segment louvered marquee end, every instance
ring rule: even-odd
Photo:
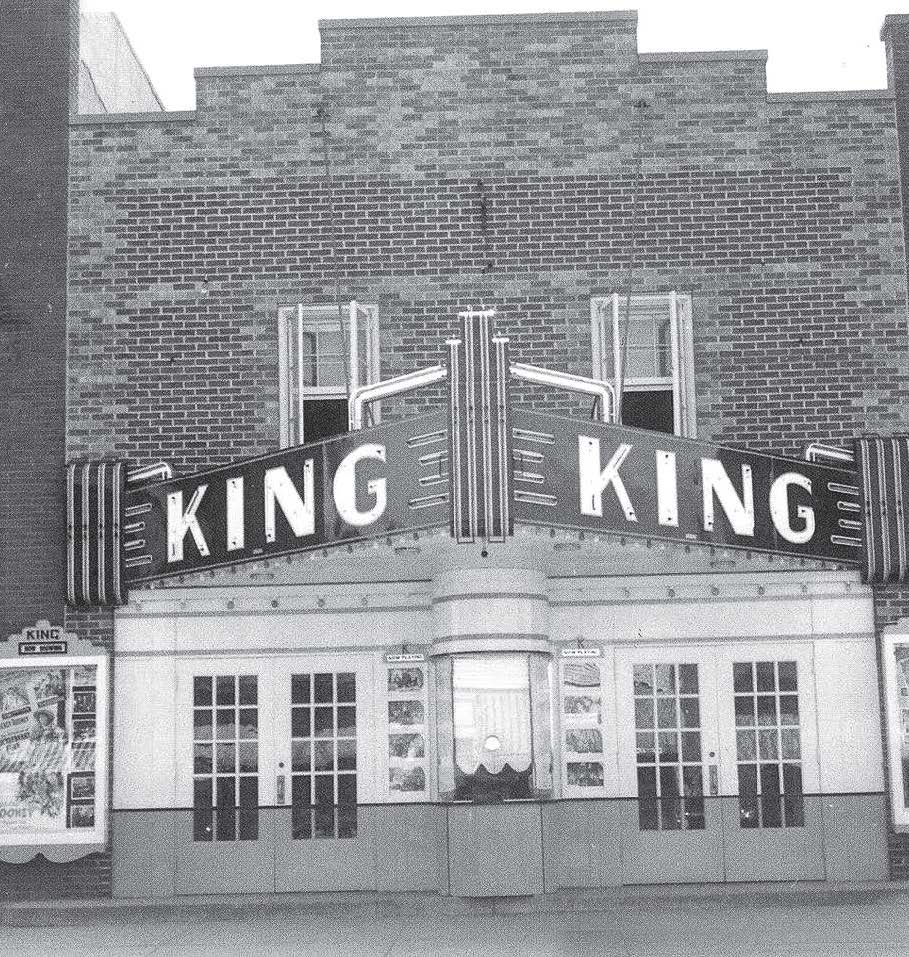
[[[117,606],[127,602],[127,592],[122,576],[121,513],[126,477],[126,464],[120,461],[75,461],[67,466],[67,601],[73,607]]]
[[[909,533],[907,522],[907,508],[909,504],[909,435],[883,437],[865,436],[856,439],[854,445],[860,495],[863,534],[862,553],[862,581],[873,584],[906,582],[909,578],[909,562],[907,558],[907,540]]]

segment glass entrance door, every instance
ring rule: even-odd
[[[177,675],[176,806],[185,809],[178,812],[176,893],[269,892],[274,889],[272,850],[272,820],[267,809],[274,804],[274,697],[275,675],[271,662],[239,657],[226,659],[196,659],[181,662]]]
[[[327,655],[262,659],[243,658],[201,659],[182,662],[177,681],[178,716],[176,805],[187,810],[178,812],[177,893],[196,893],[368,889],[373,885],[370,814],[356,805],[373,799],[374,745],[367,727],[373,700],[372,663]]]
[[[275,887],[279,891],[375,889],[373,842],[377,839],[376,828],[381,826],[380,815],[369,808],[358,808],[358,803],[368,803],[373,797],[377,732],[370,725],[374,697],[372,664],[347,657],[322,655],[281,661],[275,682]]]
[[[723,792],[737,797],[722,801],[727,881],[824,879],[825,875],[822,809],[816,729],[813,656],[811,643],[786,642],[743,647],[722,656],[722,694],[720,698],[720,721],[724,731],[722,744]]]
[[[616,678],[619,759],[622,793],[638,799],[626,806],[623,878],[626,883],[696,882],[824,878],[820,807],[816,794],[819,788],[812,680],[813,666],[810,643],[766,643],[729,646],[685,646],[617,649]]]
[[[616,669],[620,763],[623,794],[637,795],[637,805],[626,804],[626,838],[623,865],[625,883],[723,881],[722,818],[719,804],[706,798],[719,793],[719,733],[716,708],[716,663],[700,649],[680,648],[619,649]]]

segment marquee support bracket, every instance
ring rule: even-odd
[[[348,401],[348,415],[350,432],[360,431],[363,426],[363,414],[366,406],[381,399],[407,393],[443,380],[447,377],[449,371],[442,365],[436,365],[422,370],[404,374],[360,387],[352,391]]]

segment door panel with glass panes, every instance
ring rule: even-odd
[[[808,642],[750,644],[724,650],[720,662],[723,689],[720,699],[720,717],[723,728],[722,793],[735,796],[723,801],[727,880],[777,880],[820,879],[825,876],[817,747],[812,644]]]
[[[277,805],[275,824],[275,878],[277,891],[372,889],[375,885],[369,813],[356,805],[374,799],[376,737],[368,718],[374,709],[373,669],[371,661],[359,662],[353,657],[315,656],[282,662],[275,687],[275,733],[274,737]]]
[[[178,815],[176,893],[232,892],[273,889],[272,821],[267,808],[274,804],[274,675],[272,665],[252,658],[183,660],[179,663],[176,691],[176,759]]]
[[[365,709],[372,708],[371,666],[326,656],[304,658],[200,660],[183,663],[178,680],[178,801],[187,809],[178,844],[178,887],[182,893],[219,890],[343,889],[356,887],[371,871],[363,855],[363,817],[356,805],[372,787],[371,749],[365,742]]]
[[[625,802],[624,878],[626,882],[674,882],[723,880],[721,809],[708,798],[717,793],[719,740],[716,688],[717,677],[714,659],[699,648],[672,647],[616,650],[616,681],[619,764],[623,795],[630,799]]]

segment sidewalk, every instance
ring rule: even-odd
[[[732,957],[736,955],[804,955],[831,957],[842,954],[909,955],[909,885],[880,883],[847,885],[809,884],[623,888],[614,890],[564,892],[538,898],[459,900],[428,895],[321,894],[182,898],[174,902],[148,901],[53,902],[3,905],[0,911],[0,956],[34,954],[38,957],[189,955],[335,957],[445,957],[472,955],[646,957]]]

